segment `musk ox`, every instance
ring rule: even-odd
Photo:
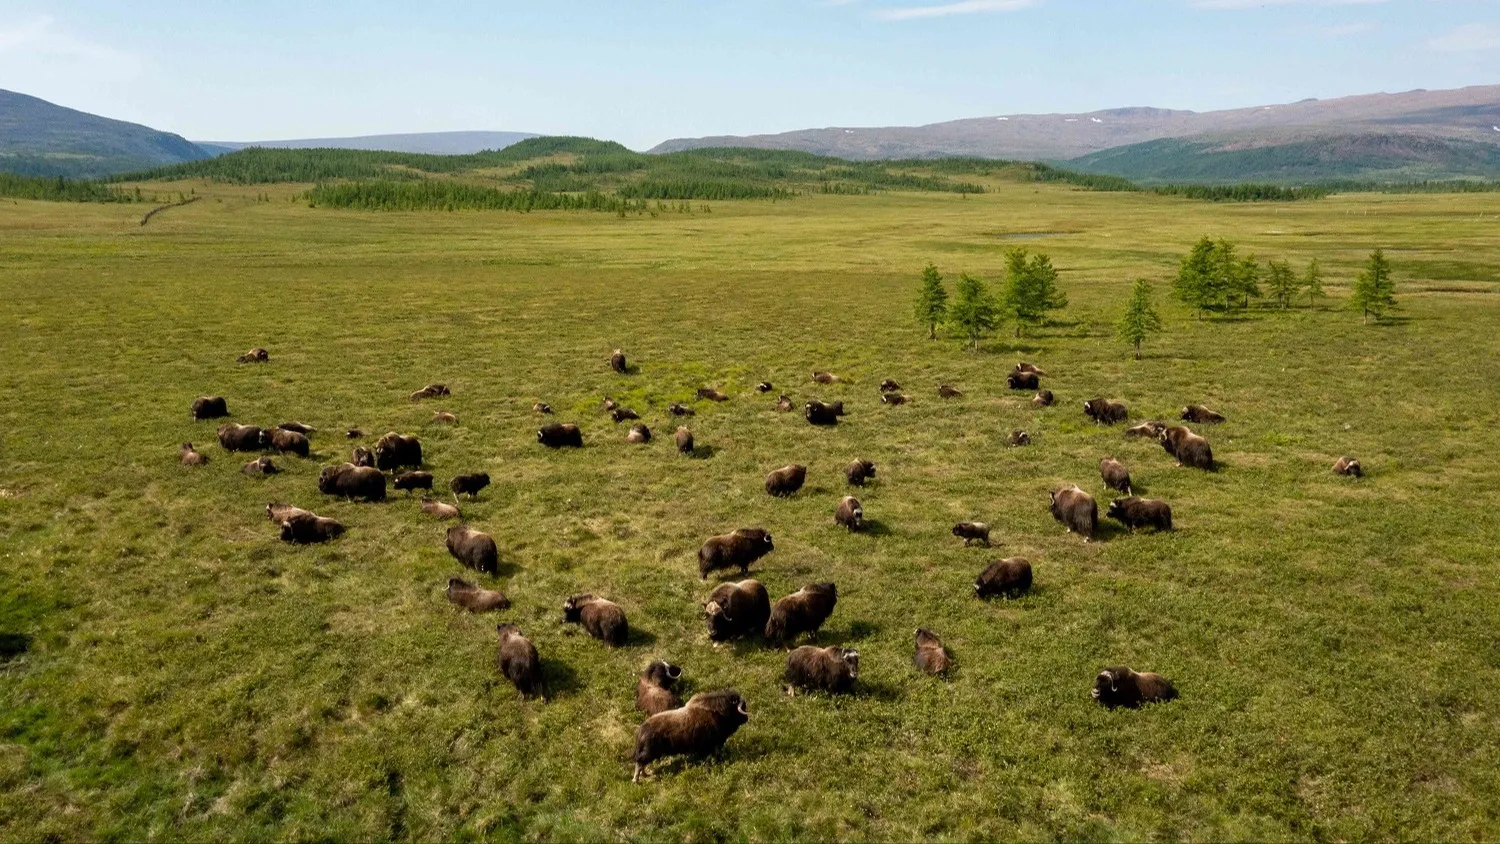
[[[223,396],[200,396],[192,402],[190,410],[191,417],[196,420],[204,420],[228,416],[227,403]]]
[[[812,376],[813,382],[820,384],[830,384],[841,383],[843,379],[829,372],[814,372]]]
[[[804,632],[816,634],[835,608],[837,601],[836,587],[834,583],[825,582],[811,584],[776,601],[773,605],[764,630],[764,637],[771,646],[788,645]]]
[[[673,689],[682,674],[682,669],[663,660],[656,660],[649,664],[638,680],[636,695],[636,706],[649,717],[681,706],[681,701]]]
[[[761,528],[741,528],[728,534],[710,537],[698,551],[698,565],[701,579],[706,579],[709,572],[721,569],[738,568],[742,576],[746,574],[750,565],[775,549],[771,533]]]
[[[677,450],[681,453],[690,456],[695,453],[695,445],[694,436],[691,430],[684,426],[679,426],[675,432],[675,442]]]
[[[724,583],[714,589],[705,605],[709,638],[715,642],[761,633],[770,617],[771,607],[767,589],[758,581],[751,578],[735,583]]]
[[[1210,471],[1214,469],[1214,462],[1211,448],[1207,440],[1182,426],[1172,426],[1163,430],[1158,437],[1165,451],[1176,459],[1178,466],[1186,466]]]
[[[1034,365],[1026,362],[1018,362],[1015,368],[1014,372],[1035,374],[1039,376],[1044,376],[1048,373]]]
[[[1131,495],[1131,479],[1128,470],[1116,459],[1112,457],[1106,457],[1100,460],[1099,466],[1102,479],[1107,488],[1116,490]]]
[[[650,716],[637,730],[634,754],[635,769],[632,782],[639,782],[649,764],[662,757],[674,755],[706,755],[719,749],[750,718],[746,703],[736,690],[726,689],[695,695],[683,706]]]
[[[541,415],[549,415],[553,413],[553,410],[549,404],[541,402],[538,402],[533,404],[533,413]]]
[[[1098,516],[1096,503],[1093,497],[1076,486],[1071,486],[1051,493],[1051,513],[1058,522],[1062,523],[1067,531],[1079,533],[1086,542],[1091,540],[1097,527]]]
[[[512,603],[502,592],[483,588],[456,577],[450,577],[445,592],[447,600],[471,613],[480,613],[508,609]]]
[[[227,423],[220,426],[217,430],[218,439],[225,450],[246,452],[262,450],[269,445],[270,433],[255,425],[241,425],[233,423]]]
[[[580,449],[583,445],[581,432],[577,425],[569,423],[551,423],[539,429],[537,433],[538,442],[550,448],[574,447]]]
[[[716,389],[704,387],[698,389],[696,394],[698,398],[716,402],[722,402],[730,400],[728,395]]]
[[[844,496],[837,504],[835,514],[836,523],[851,532],[861,530],[864,525],[864,515],[861,503],[854,496]]]
[[[1031,401],[1032,406],[1040,408],[1052,406],[1056,400],[1051,390],[1039,390]]]
[[[280,423],[277,427],[281,429],[294,432],[305,435],[309,435],[317,431],[317,428],[298,421]]]
[[[618,403],[611,397],[605,396],[602,401],[601,407],[604,412],[609,412],[614,410],[619,407]]]
[[[778,412],[791,412],[794,408],[794,404],[791,398],[787,395],[781,394],[774,409]]]
[[[410,401],[417,401],[425,399],[442,397],[452,395],[449,389],[445,384],[433,383],[426,386],[410,394]]]
[[[986,547],[990,547],[990,527],[987,523],[979,522],[957,522],[952,529],[952,534],[963,539],[965,548],[976,542]]]
[[[364,437],[365,435],[363,431],[357,428],[349,428],[345,434],[346,438],[351,439],[359,439]]]
[[[626,357],[624,352],[620,349],[614,349],[609,359],[610,368],[615,372],[619,374],[626,374],[628,370]]]
[[[375,446],[376,468],[385,471],[406,467],[420,468],[423,461],[422,446],[416,437],[390,432],[380,437]]]
[[[1164,422],[1152,420],[1127,428],[1124,433],[1124,437],[1131,438],[1145,437],[1152,439],[1157,439],[1162,431],[1168,427]]]
[[[539,656],[535,648],[515,624],[501,624],[496,626],[499,636],[498,665],[500,672],[513,684],[523,697],[538,696],[542,694],[542,676]]]
[[[290,517],[281,523],[280,537],[282,541],[299,544],[309,544],[329,541],[341,535],[345,530],[344,526],[334,519],[321,517],[310,513],[303,512]]]
[[[770,382],[764,381],[756,385],[756,391],[762,393],[766,393],[774,390],[773,386]]]
[[[420,506],[422,511],[427,514],[444,520],[461,518],[460,510],[452,505],[435,500],[429,497],[423,497]]]
[[[590,636],[614,646],[624,645],[630,631],[624,611],[616,603],[588,594],[580,594],[568,598],[563,605],[564,621],[575,623],[580,623]]]
[[[1016,598],[1030,590],[1033,577],[1031,564],[1025,558],[1010,558],[993,561],[974,581],[975,597],[984,598],[997,595]]]
[[[1137,708],[1146,703],[1165,702],[1173,700],[1178,696],[1178,692],[1170,681],[1156,673],[1138,673],[1125,666],[1112,666],[1102,669],[1096,677],[1091,697],[1108,708],[1122,707]]]
[[[1215,424],[1225,422],[1226,418],[1221,414],[1200,405],[1190,405],[1183,408],[1180,415],[1181,420],[1199,424]]]
[[[498,574],[498,548],[493,538],[487,534],[476,530],[466,525],[455,525],[448,529],[445,536],[446,546],[452,556],[464,566],[493,576]]]
[[[1008,442],[1009,446],[1025,446],[1031,444],[1031,439],[1029,433],[1024,430],[1018,430],[1012,432],[1009,437]]]
[[[627,434],[626,442],[630,444],[645,444],[651,442],[652,434],[648,426],[641,424],[636,424],[631,426]]]
[[[280,502],[271,502],[266,505],[265,512],[268,519],[279,525],[298,515],[313,515],[308,511]]]
[[[642,417],[632,409],[623,407],[617,407],[609,412],[613,421],[617,424],[626,421],[638,420]]]
[[[395,490],[409,492],[416,489],[423,489],[431,491],[433,487],[434,477],[430,472],[420,471],[411,471],[395,476],[392,481],[392,485]]]
[[[263,477],[278,473],[280,470],[268,456],[263,455],[243,465],[241,470],[244,474]]]
[[[355,466],[375,468],[375,458],[373,452],[368,448],[361,446],[355,446],[351,451],[351,455],[350,462]]]
[[[804,415],[808,422],[813,425],[826,426],[836,425],[841,414],[841,408],[835,409],[833,405],[814,400],[806,403],[804,407]]]
[[[859,651],[835,646],[824,648],[805,645],[794,649],[788,653],[784,676],[789,694],[795,694],[795,689],[815,690],[832,694],[847,693],[851,691],[859,672]]]
[[[256,363],[263,363],[269,361],[269,354],[267,349],[260,347],[256,347],[237,357],[237,362],[241,364]]]
[[[892,406],[898,406],[909,402],[910,398],[904,394],[896,393],[886,393],[881,396],[882,403]]]
[[[846,479],[849,485],[858,486],[864,486],[867,480],[874,479],[876,472],[876,466],[871,460],[857,459],[847,465],[845,469]]]
[[[917,628],[915,632],[915,649],[913,661],[918,670],[930,675],[940,675],[947,671],[951,663],[951,657],[938,636],[925,628]]]
[[[432,424],[456,424],[459,418],[451,412],[439,410],[434,412],[432,420]]]
[[[1135,496],[1113,500],[1107,510],[1106,516],[1122,523],[1132,532],[1138,527],[1149,526],[1161,531],[1172,530],[1172,514],[1170,506],[1164,501],[1153,499],[1146,499]]]
[[[671,403],[668,408],[670,414],[676,416],[695,416],[695,410],[679,403]]]
[[[892,379],[887,378],[882,381],[880,385],[880,390],[882,393],[891,392],[899,392],[902,388],[897,382]]]
[[[1036,373],[1028,372],[1012,372],[1007,375],[1007,385],[1010,390],[1037,390],[1039,387],[1039,377]]]
[[[270,445],[283,454],[289,452],[305,458],[310,455],[310,442],[306,435],[298,432],[282,428],[278,428],[269,432],[269,439]]]
[[[1361,465],[1357,459],[1347,456],[1338,459],[1333,467],[1333,472],[1338,475],[1359,478],[1363,476]]]
[[[765,480],[765,489],[768,494],[778,497],[785,497],[795,494],[804,484],[806,477],[807,467],[800,464],[790,464],[767,473]]]
[[[1084,402],[1084,410],[1087,417],[1100,424],[1110,425],[1128,420],[1128,409],[1123,403],[1101,398],[1096,398]]]
[[[323,493],[348,498],[363,498],[369,501],[385,500],[386,494],[386,478],[380,471],[374,468],[345,463],[337,466],[327,466],[321,470],[318,481],[318,488]]]
[[[186,442],[181,445],[179,452],[179,461],[181,465],[197,466],[206,465],[208,462],[208,457],[196,451],[192,443]]]
[[[950,385],[942,384],[938,388],[938,394],[940,398],[950,398],[961,397],[964,395],[962,391]]]

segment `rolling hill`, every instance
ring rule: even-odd
[[[199,146],[219,154],[254,146],[269,148],[328,148],[447,155],[466,155],[488,150],[499,150],[529,138],[539,137],[534,133],[491,131],[453,131],[447,132],[392,134],[346,137],[241,142],[237,141],[200,141]]]
[[[67,108],[24,94],[0,89],[0,171],[39,176],[99,177],[124,172],[207,158],[210,153],[178,135],[159,131],[142,125],[106,118]]]

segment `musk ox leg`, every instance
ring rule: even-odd
[[[645,766],[639,763],[638,762],[635,766],[632,782],[635,783],[639,783],[645,770]]]

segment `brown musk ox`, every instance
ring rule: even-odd
[[[1178,466],[1186,466],[1212,472],[1215,466],[1211,448],[1207,440],[1183,426],[1171,426],[1163,430],[1158,436],[1164,450],[1175,458]]]
[[[819,691],[832,694],[848,693],[852,690],[859,673],[859,651],[836,646],[821,648],[805,644],[788,652],[784,676],[789,694],[795,694],[796,689]]]
[[[1136,438],[1143,437],[1153,439],[1157,439],[1162,431],[1168,427],[1166,423],[1158,420],[1150,420],[1127,428],[1124,432],[1125,438]]]
[[[405,467],[420,468],[423,461],[422,447],[417,437],[388,432],[379,439],[374,448],[377,468],[383,471],[389,471]]]
[[[716,389],[704,387],[698,389],[696,393],[697,398],[717,402],[724,402],[730,400],[728,395]]]
[[[843,379],[829,372],[823,372],[821,371],[812,373],[812,382],[826,385],[840,383],[844,380]]]
[[[676,430],[674,435],[676,448],[679,453],[691,456],[695,454],[695,442],[693,432],[688,428],[684,426],[679,426]]]
[[[263,455],[253,460],[246,463],[241,470],[243,474],[262,477],[278,473],[280,470],[268,456]]]
[[[944,399],[951,398],[961,397],[965,394],[960,390],[948,384],[940,384],[937,390],[939,397]]]
[[[863,459],[856,459],[848,464],[845,468],[845,473],[847,484],[855,486],[864,486],[867,481],[873,479],[876,474],[876,465],[871,461]]]
[[[1113,457],[1106,457],[1100,460],[1099,466],[1102,479],[1107,488],[1123,492],[1127,495],[1131,495],[1131,478],[1129,472],[1123,464]]]
[[[891,406],[899,406],[910,402],[910,397],[904,394],[898,393],[886,393],[881,396],[882,403]]]
[[[897,382],[892,379],[887,378],[882,381],[879,387],[881,393],[896,392],[900,392],[902,388]]]
[[[461,518],[461,513],[457,507],[428,497],[423,497],[420,505],[422,512],[442,520],[455,519]]]
[[[464,566],[493,576],[498,574],[499,562],[497,545],[490,535],[461,524],[449,527],[445,535],[445,544],[451,555]]]
[[[1147,499],[1136,496],[1130,496],[1112,501],[1107,510],[1106,516],[1122,523],[1132,532],[1139,527],[1152,527],[1159,531],[1172,530],[1172,510],[1166,502],[1155,499]]]
[[[806,402],[804,409],[804,416],[810,424],[821,426],[831,426],[837,424],[841,408],[837,409],[832,405],[816,400]]]
[[[204,420],[225,417],[229,415],[225,398],[221,396],[200,396],[193,401],[190,408],[191,419]]]
[[[523,697],[541,696],[543,692],[542,675],[538,651],[515,624],[498,624],[499,644],[497,663],[501,674],[509,680]]]
[[[738,567],[742,576],[746,574],[750,565],[775,549],[772,534],[761,528],[741,528],[724,535],[710,537],[698,551],[698,566],[701,579],[705,579],[711,571]]]
[[[209,461],[208,457],[198,452],[190,442],[186,442],[181,445],[179,452],[179,461],[181,465],[190,466],[199,466],[206,465]]]
[[[333,519],[317,516],[311,513],[304,512],[293,515],[281,522],[280,537],[282,541],[297,544],[309,544],[329,541],[345,533],[344,525]]]
[[[1216,424],[1226,421],[1226,417],[1219,413],[1200,405],[1190,405],[1183,408],[1179,418],[1184,421],[1200,424]]]
[[[957,522],[952,529],[952,534],[964,540],[965,547],[977,542],[985,547],[990,547],[990,526],[985,522]]]
[[[764,381],[757,384],[755,388],[757,392],[764,393],[771,392],[774,388],[770,381]]]
[[[359,439],[364,437],[365,435],[363,431],[357,428],[351,428],[346,431],[345,436],[349,439]]]
[[[269,361],[269,353],[267,349],[260,347],[256,347],[237,357],[237,362],[241,364],[256,363],[264,363]]]
[[[751,578],[735,583],[723,583],[714,589],[705,605],[709,639],[717,642],[761,633],[770,617],[771,607],[767,589],[758,581]]]
[[[324,467],[319,474],[318,487],[321,492],[346,498],[361,498],[371,501],[380,501],[386,498],[386,478],[378,469],[346,463],[341,465]]]
[[[1128,420],[1128,408],[1123,403],[1102,398],[1094,398],[1083,403],[1085,415],[1096,423],[1110,425]]]
[[[502,592],[483,588],[456,577],[450,577],[445,592],[447,599],[456,606],[475,614],[507,609],[511,606],[511,602]]]
[[[540,415],[549,415],[553,413],[553,409],[549,404],[542,402],[535,402],[532,407],[533,413]]]
[[[636,424],[631,426],[627,434],[626,442],[630,444],[645,444],[650,442],[652,438],[652,433],[647,425],[641,424]]]
[[[781,394],[774,409],[778,412],[791,412],[794,408],[794,404],[791,398],[785,394]]]
[[[613,602],[586,593],[569,597],[563,604],[564,622],[580,623],[589,635],[612,646],[624,645],[629,635],[629,627],[624,611]]]
[[[835,523],[851,532],[860,531],[864,526],[864,512],[858,499],[852,496],[843,496],[836,506],[835,515]]]
[[[1035,373],[1029,372],[1012,372],[1007,375],[1007,388],[1013,390],[1038,390],[1040,381],[1039,376]]]
[[[616,424],[626,421],[632,421],[641,419],[640,415],[632,409],[623,407],[617,407],[610,411],[609,415]]]
[[[269,432],[269,444],[279,452],[284,454],[289,452],[304,458],[308,457],[310,453],[310,442],[307,436],[299,432],[277,427]]]
[[[1020,446],[1026,446],[1031,444],[1031,438],[1027,431],[1018,429],[1012,432],[1008,439],[1008,444],[1013,447]]]
[[[1337,475],[1351,477],[1359,478],[1363,477],[1362,467],[1357,459],[1347,456],[1343,456],[1337,460],[1333,467],[1333,473]]]
[[[614,410],[620,406],[611,396],[604,396],[601,405],[603,411],[607,413]]]
[[[297,421],[291,421],[282,423],[276,427],[281,429],[294,432],[305,435],[310,435],[318,430],[316,427]]]
[[[434,424],[457,424],[459,418],[454,414],[447,411],[440,410],[434,412],[431,422]]]
[[[628,370],[626,355],[622,350],[617,348],[610,354],[609,363],[611,370],[618,374],[627,374]]]
[[[267,518],[275,524],[279,525],[298,515],[312,515],[309,511],[287,504],[279,502],[271,502],[266,505],[265,511]]]
[[[540,428],[537,432],[537,438],[538,442],[549,448],[557,448],[570,447],[579,448],[583,447],[581,432],[577,425],[570,423],[551,423]]]
[[[355,446],[351,451],[351,455],[350,462],[355,466],[375,468],[375,459],[374,454],[370,449],[363,446]]]
[[[805,482],[807,470],[806,466],[799,464],[791,464],[775,469],[766,475],[764,485],[767,493],[776,497],[786,497],[794,494],[801,489]]]
[[[1118,707],[1137,708],[1147,703],[1166,702],[1178,698],[1178,692],[1170,681],[1158,674],[1145,672],[1139,673],[1125,666],[1113,666],[1102,669],[1096,677],[1090,697],[1110,709]]]
[[[796,592],[781,598],[774,603],[764,629],[764,637],[770,646],[790,645],[801,633],[812,633],[815,637],[823,624],[832,613],[837,603],[837,591],[834,582],[807,584]]]
[[[1032,406],[1040,408],[1052,406],[1055,402],[1054,394],[1049,390],[1039,390],[1035,395],[1031,401]]]
[[[1030,363],[1026,362],[1018,362],[1015,367],[1014,371],[1020,373],[1032,373],[1042,377],[1048,374],[1045,371]]]
[[[669,413],[674,416],[695,416],[695,410],[682,404],[673,402],[668,408]]]
[[[429,491],[433,490],[434,477],[430,472],[420,471],[410,471],[395,476],[392,480],[392,485],[395,490],[402,491],[409,493],[413,490],[424,489]]]
[[[449,389],[445,384],[435,383],[426,385],[426,386],[412,393],[409,397],[411,401],[417,401],[425,399],[444,397],[452,394]]]
[[[918,670],[928,675],[940,675],[946,672],[951,664],[951,656],[938,636],[925,628],[916,628],[915,633],[915,648],[913,661]]]
[[[993,561],[975,580],[974,589],[976,597],[982,598],[999,595],[1011,598],[1017,598],[1029,591],[1033,581],[1032,567],[1028,560],[1018,557]]]
[[[682,674],[682,669],[663,660],[657,660],[650,663],[639,677],[636,692],[636,707],[649,717],[681,706],[681,700],[673,689]]]
[[[740,694],[732,688],[695,695],[683,706],[650,716],[637,730],[633,758],[635,765],[633,782],[639,782],[652,762],[663,757],[674,755],[688,755],[703,756],[718,750],[749,718],[747,706]]]
[[[1092,496],[1075,485],[1052,492],[1050,510],[1055,519],[1063,525],[1067,531],[1078,533],[1087,542],[1091,540],[1097,528],[1098,516],[1097,504]]]
[[[219,426],[216,433],[221,446],[228,451],[235,451],[246,452],[263,450],[269,445],[270,433],[255,425],[241,425],[233,423],[227,423]]]

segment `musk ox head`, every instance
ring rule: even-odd
[[[850,649],[846,649],[842,651],[841,657],[851,679],[857,679],[859,674],[859,654],[857,650]]]
[[[1104,693],[1113,693],[1118,691],[1118,679],[1112,671],[1107,669],[1099,672],[1096,678],[1093,689],[1091,691],[1091,697],[1097,701]]]

